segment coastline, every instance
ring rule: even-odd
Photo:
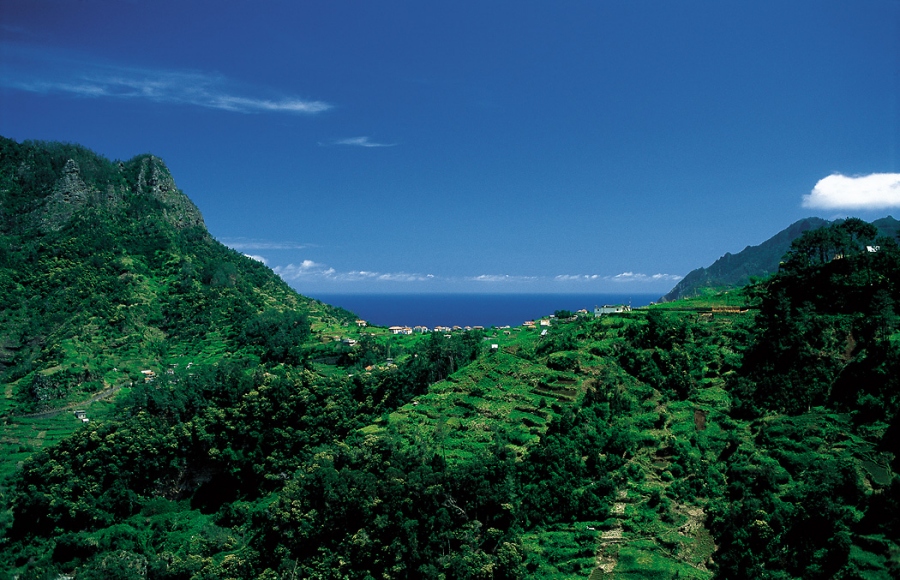
[[[517,326],[528,320],[553,314],[557,310],[591,310],[596,306],[608,304],[623,304],[638,307],[647,305],[659,298],[658,294],[634,294],[592,293],[568,294],[479,294],[462,293],[384,294],[333,294],[329,293],[309,296],[325,303],[347,309],[373,325],[384,326],[402,325],[407,326],[481,326],[486,327]]]

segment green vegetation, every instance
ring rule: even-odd
[[[900,574],[900,482],[898,466],[900,247],[863,222],[850,220],[796,238],[778,273],[747,288],[599,318],[558,311],[546,334],[526,328],[395,336],[382,328],[356,327],[354,315],[296,295],[265,267],[215,243],[159,161],[149,156],[116,165],[75,146],[3,141],[0,270],[2,400],[0,566],[9,578],[328,578],[892,578]],[[86,410],[90,422],[75,419],[74,410]]]
[[[721,293],[727,290],[736,290],[749,284],[755,280],[766,278],[778,271],[781,260],[791,247],[791,243],[806,232],[830,226],[829,222],[818,218],[804,218],[786,228],[768,240],[757,246],[749,246],[736,254],[727,253],[708,267],[695,269],[686,275],[662,300],[667,301],[679,301],[685,298],[701,297]],[[889,216],[872,222],[880,235],[895,239],[900,231],[900,221]]]

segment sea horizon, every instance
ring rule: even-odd
[[[551,315],[558,310],[568,310],[574,312],[580,309],[592,310],[595,306],[610,304],[623,304],[635,307],[645,306],[659,299],[659,294],[607,293],[567,293],[563,294],[543,293],[511,293],[507,294],[495,293],[389,293],[356,294],[322,293],[308,296],[324,303],[343,308],[352,312],[370,324],[380,326],[426,326],[430,328],[437,326],[518,326],[529,320]]]

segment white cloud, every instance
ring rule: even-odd
[[[558,275],[554,277],[555,281],[565,282],[576,281],[586,281],[599,280],[604,278],[596,273],[592,275]]]
[[[535,276],[522,276],[500,275],[492,275],[486,274],[467,278],[467,280],[478,282],[498,283],[499,282],[525,282],[537,280],[539,278]]]
[[[840,174],[834,174],[819,180],[810,194],[803,196],[802,207],[821,209],[852,209],[861,210],[900,207],[900,173],[875,173],[870,175],[860,176],[847,176]]]
[[[8,43],[0,43],[6,61],[0,76],[0,85],[28,92],[66,94],[86,98],[104,98],[146,100],[163,103],[184,104],[243,113],[271,112],[303,114],[316,114],[333,107],[324,101],[302,99],[295,96],[262,96],[259,89],[241,86],[220,75],[194,71],[157,69],[126,66],[85,57],[73,57],[41,48],[25,47]]]
[[[305,260],[298,264],[290,264],[286,266],[274,266],[273,271],[286,280],[295,280],[310,276],[322,276],[327,277],[333,274],[334,270],[311,260]]]
[[[273,271],[287,281],[306,280],[316,279],[325,281],[338,282],[379,281],[390,282],[415,282],[433,280],[435,276],[413,273],[399,272],[387,273],[363,270],[340,272],[329,266],[309,260],[305,260],[299,264],[290,264],[286,266],[274,266]]]
[[[651,275],[640,273],[636,273],[628,271],[606,278],[615,282],[662,282],[660,281],[676,282],[682,279],[682,276],[678,275],[666,274],[659,273]]]
[[[357,146],[369,148],[380,147],[392,147],[397,144],[391,143],[380,143],[371,141],[368,136],[361,136],[359,137],[354,137],[334,140],[329,143],[331,145],[338,145]]]
[[[244,254],[244,256],[267,265],[267,260],[262,256],[258,255]]]
[[[242,112],[257,111],[287,112],[300,113],[318,113],[332,108],[329,104],[319,101],[306,101],[294,98],[287,98],[276,100],[239,97],[227,95],[220,95],[210,102],[210,106],[226,110]]]
[[[398,273],[392,273],[380,274],[378,277],[379,280],[388,281],[400,281],[404,282],[425,281],[430,277],[418,274],[400,272]]]
[[[475,285],[484,285],[511,290],[528,288],[557,291],[561,288],[575,288],[582,284],[600,287],[613,283],[654,284],[677,282],[684,277],[678,275],[661,273],[646,274],[629,271],[614,275],[592,274],[563,274],[554,276],[534,275],[484,274],[473,276],[451,276],[399,271],[394,273],[371,270],[338,270],[326,264],[307,259],[300,262],[272,267],[273,271],[286,281],[315,285],[352,284],[371,285],[397,283],[403,284],[426,283],[428,288],[471,288]],[[246,247],[266,244],[267,249],[275,244],[269,242],[245,242],[241,244],[231,243],[232,247]],[[261,256],[245,254],[255,259],[264,260]]]

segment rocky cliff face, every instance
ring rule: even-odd
[[[74,159],[68,159],[45,201],[44,206],[37,211],[36,220],[43,231],[59,231],[76,212],[84,208],[112,211],[119,210],[128,196],[148,196],[160,202],[163,220],[180,229],[193,226],[206,227],[201,214],[191,200],[178,189],[168,169],[160,158],[150,155],[143,155],[126,162],[117,162],[115,178],[106,183],[86,182],[79,165]]]
[[[147,155],[132,160],[130,163],[137,163],[139,167],[136,182],[133,189],[133,195],[148,195],[160,201],[164,207],[163,213],[167,222],[179,229],[192,226],[205,226],[201,213],[191,200],[178,189],[170,172],[161,159],[151,155]]]
[[[122,191],[118,191],[110,184],[107,199],[102,199],[100,193],[96,187],[89,186],[82,178],[80,167],[74,159],[68,159],[62,171],[62,175],[54,185],[38,218],[42,231],[58,231],[68,222],[76,211],[84,207],[101,205],[108,206],[114,205],[116,200],[121,199]]]

